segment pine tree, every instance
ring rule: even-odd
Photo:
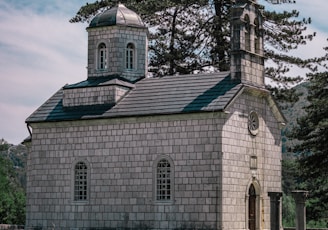
[[[230,60],[229,61],[230,39],[230,29],[229,25],[230,21],[230,9],[233,5],[232,1],[228,0],[213,0],[211,8],[213,9],[213,20],[209,24],[210,34],[212,35],[213,41],[211,44],[211,57],[213,65],[217,67],[221,71],[225,71],[229,70],[229,66]]]
[[[131,9],[139,13],[144,21],[150,29],[150,40],[149,44],[150,56],[150,69],[155,69],[155,76],[172,75],[176,73],[187,74],[202,71],[222,71],[229,70],[230,36],[230,9],[236,1],[228,0],[168,0],[164,1],[148,0],[122,0],[121,2]],[[265,54],[275,65],[266,68],[266,76],[274,83],[275,87],[268,86],[273,92],[277,100],[294,101],[298,98],[292,90],[288,89],[290,85],[300,81],[300,76],[290,76],[289,71],[291,65],[314,70],[317,63],[327,59],[326,57],[307,59],[292,56],[288,53],[311,40],[316,34],[306,34],[306,28],[312,19],[298,19],[299,12],[295,11],[278,13],[264,10],[265,21],[264,26]],[[89,21],[97,13],[105,8],[114,6],[118,2],[113,0],[104,0],[83,6],[70,21],[75,22]]]
[[[165,4],[160,12],[155,12],[152,16],[148,17],[148,22],[151,27],[159,27],[156,31],[151,33],[149,45],[150,66],[156,69],[156,76],[171,75],[176,73],[185,74],[191,73],[204,67],[210,65],[207,53],[206,41],[209,37],[204,24],[207,20],[207,14],[203,12],[203,8],[202,1],[173,1],[170,5]]]
[[[328,217],[328,134],[328,108],[327,104],[328,98],[328,72],[318,72],[309,75],[309,94],[308,99],[311,105],[305,107],[306,115],[298,119],[298,126],[294,129],[293,137],[301,141],[301,144],[295,147],[295,151],[301,155],[300,161],[301,175],[304,181],[305,189],[309,190],[309,195],[308,218],[310,219],[317,220]]]

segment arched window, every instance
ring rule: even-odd
[[[107,69],[107,52],[106,45],[103,43],[101,43],[98,47],[98,68],[101,70]]]
[[[156,172],[156,200],[159,201],[168,201],[172,199],[172,173],[171,166],[170,162],[166,159],[162,159],[157,163]]]
[[[260,33],[259,22],[257,18],[254,20],[255,32],[254,30],[255,34],[254,41],[255,53],[260,53]]]
[[[130,70],[134,69],[134,63],[135,59],[134,61],[135,49],[134,44],[130,43],[129,42],[126,48],[126,69]]]
[[[80,161],[75,164],[74,171],[74,201],[86,201],[88,196],[88,169],[87,165],[83,162]]]
[[[245,50],[246,50],[250,51],[251,49],[251,38],[250,40],[251,33],[251,29],[250,20],[248,15],[245,15],[245,19],[244,17],[245,23]]]

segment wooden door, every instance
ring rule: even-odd
[[[253,184],[252,184],[249,189],[249,211],[248,209],[249,217],[249,230],[256,230],[256,194],[255,189]]]

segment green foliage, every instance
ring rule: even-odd
[[[307,228],[327,228],[328,226],[328,220],[326,219],[327,220],[322,220],[316,221],[312,220],[307,223]]]
[[[320,182],[316,182],[312,180],[307,180],[304,178],[305,170],[298,160],[303,152],[299,151],[292,152],[295,150],[295,146],[299,146],[304,140],[297,139],[297,134],[295,131],[295,126],[299,128],[296,129],[303,129],[298,126],[297,120],[307,115],[305,108],[312,104],[308,101],[308,94],[314,92],[309,88],[314,82],[305,82],[294,88],[297,94],[302,94],[299,101],[291,107],[286,107],[284,103],[281,107],[283,107],[282,113],[283,112],[288,121],[287,125],[283,131],[283,149],[282,172],[282,185],[284,196],[290,196],[290,192],[295,189],[305,189],[310,191],[310,196],[307,202],[307,214],[308,226],[317,227],[324,227],[327,220],[323,219],[320,216],[319,220],[313,220],[313,213],[322,213],[322,206],[318,198],[318,196],[326,197],[327,195],[312,194],[312,192],[325,185],[319,185]],[[291,222],[292,218],[288,221],[288,216],[286,209],[289,210],[284,206],[290,206],[289,202],[294,202],[293,199],[290,201],[283,196],[283,222],[285,227],[292,226]],[[318,84],[321,85],[324,87],[323,81]],[[323,218],[326,215],[322,215]]]
[[[11,144],[7,143],[3,138],[0,140],[0,152],[7,151],[9,149],[10,145]]]
[[[282,165],[282,189],[284,194],[288,194],[292,193],[290,192],[299,188],[299,176],[300,178],[299,172],[299,168],[297,160],[295,158],[283,156]]]
[[[301,177],[304,182],[304,189],[309,190],[308,211],[308,218],[312,220],[318,220],[328,217],[328,153],[328,108],[327,104],[328,98],[328,72],[327,72],[309,74],[309,94],[308,99],[311,104],[305,107],[306,115],[298,119],[298,126],[294,128],[293,137],[299,140],[301,142],[293,149],[301,156],[300,161]]]
[[[17,175],[15,171],[14,166],[11,160],[7,158],[5,153],[9,150],[9,146],[6,142],[0,145],[1,152],[0,157],[0,222],[6,224],[25,224],[25,194],[24,190],[17,180]]]
[[[295,203],[294,199],[291,195],[287,195],[284,193],[283,192],[282,203],[282,222],[284,227],[295,227],[295,214],[296,216],[295,209]]]

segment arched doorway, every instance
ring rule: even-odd
[[[256,230],[256,192],[255,188],[253,184],[251,184],[248,191],[249,198],[248,202],[248,220],[249,230]]]

